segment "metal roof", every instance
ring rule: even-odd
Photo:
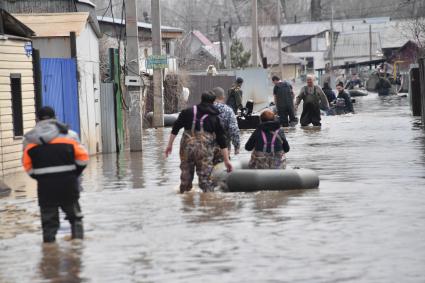
[[[74,13],[45,13],[23,14],[13,14],[17,19],[32,29],[36,33],[35,37],[68,37],[70,34],[70,32],[74,32],[78,35],[82,32],[88,22],[89,14],[88,12],[76,12]]]
[[[330,21],[320,21],[318,22],[305,22],[281,25],[282,37],[311,36],[330,30]],[[378,17],[376,18],[366,18],[354,19],[334,20],[334,30],[337,32],[350,32],[365,31],[369,29],[369,25],[378,26],[384,26],[391,21],[389,17]],[[277,29],[275,25],[269,25],[267,26],[259,26],[259,32],[262,37],[277,37]],[[247,37],[251,37],[251,26],[241,26],[236,32],[236,37],[240,38]]]
[[[304,36],[315,35],[321,33],[330,29],[330,25],[323,22],[310,22],[312,23],[288,24],[281,26],[282,36],[286,37],[299,36]],[[262,37],[277,37],[278,32],[276,26],[259,26],[258,28],[259,32]],[[251,26],[241,26],[236,32],[236,38],[252,37]]]
[[[113,23],[120,25],[125,25],[125,20],[123,19],[117,18],[107,17],[97,16],[97,20],[100,22]],[[184,31],[183,29],[174,27],[166,26],[161,26],[161,31],[166,32],[172,32],[183,33]],[[151,30],[152,28],[152,24],[138,21],[137,23],[138,27]]]
[[[342,33],[337,36],[337,38],[334,50],[334,58],[338,58],[357,57],[369,56],[370,50],[370,43],[369,32],[363,32],[359,33]],[[373,56],[380,52],[381,48],[380,35],[376,32],[372,32],[372,54]]]
[[[10,35],[12,35],[22,37],[30,37],[34,35],[34,31],[21,22],[6,11],[2,9],[0,9],[0,21],[2,21],[2,25],[4,29],[4,33]]]
[[[278,54],[277,49],[278,51],[277,43],[271,42],[263,42],[263,55],[268,58],[267,59],[267,63],[271,65],[275,65],[278,64]],[[282,61],[284,65],[295,64],[302,64],[304,61],[297,57],[291,55],[282,51]],[[243,46],[244,47],[244,51],[251,51],[251,38],[242,38],[240,39],[239,39]],[[260,54],[258,51],[258,61],[261,62]]]
[[[199,41],[203,44],[201,45],[205,45],[207,46],[212,45],[212,42],[203,34],[198,30],[194,30],[193,32],[192,30],[192,33],[195,37],[199,39]]]

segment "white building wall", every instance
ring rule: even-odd
[[[81,138],[82,142],[87,148],[90,154],[95,154],[102,151],[101,133],[100,100],[99,62],[99,40],[88,22],[85,28],[76,39],[78,70],[80,79],[78,84],[79,92],[80,127],[81,131]]]
[[[33,48],[40,50],[40,58],[71,58],[70,43],[70,37],[57,37],[43,38],[37,37],[33,39]]]
[[[303,60],[308,57],[312,57],[314,61],[314,69],[323,68],[324,68],[326,63],[325,56],[325,52],[321,51],[323,52],[294,52],[288,53],[291,55],[299,58]]]

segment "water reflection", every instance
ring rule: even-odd
[[[229,194],[217,192],[215,193],[199,193],[194,190],[193,191],[181,195],[182,205],[182,210],[188,217],[190,219],[189,222],[196,222],[194,223],[203,222],[216,221],[226,219],[230,217],[230,215],[243,207],[242,202],[235,201],[235,198]]]
[[[53,244],[42,244],[42,254],[40,262],[38,266],[40,277],[48,282],[57,283],[61,282],[72,283],[79,283],[84,282],[80,276],[82,263],[81,258],[83,252],[82,243],[70,243],[64,246],[55,243]]]

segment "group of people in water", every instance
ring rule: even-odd
[[[165,153],[167,158],[173,150],[173,143],[180,130],[184,128],[180,144],[181,175],[180,192],[183,193],[192,189],[192,182],[196,170],[199,180],[199,187],[205,192],[213,192],[216,185],[211,178],[212,169],[222,161],[229,172],[233,170],[230,160],[231,145],[233,144],[235,156],[240,152],[240,134],[237,119],[238,111],[243,111],[241,87],[243,83],[243,78],[237,78],[233,86],[227,93],[227,102],[225,96],[225,92],[220,86],[202,93],[200,103],[182,111],[173,126]],[[285,154],[291,149],[285,136],[284,127],[294,127],[298,122],[296,115],[298,107],[303,100],[303,109],[300,120],[301,126],[321,126],[321,110],[329,111],[332,104],[345,113],[354,113],[353,107],[350,96],[344,89],[343,83],[337,85],[337,95],[327,86],[323,89],[319,86],[314,84],[314,76],[310,74],[307,78],[307,84],[301,90],[299,95],[295,97],[292,85],[276,76],[271,77],[274,85],[273,94],[275,107],[263,110],[260,115],[260,123],[251,135],[245,145],[246,151],[252,151],[249,165],[249,169],[283,169],[287,166]]]
[[[32,130],[25,134],[23,154],[23,167],[30,176],[38,181],[38,196],[44,243],[55,242],[60,223],[59,216],[59,208],[63,211],[71,226],[71,235],[73,239],[83,239],[83,217],[79,203],[80,183],[80,176],[89,161],[88,153],[79,141],[78,135],[56,119],[55,111],[46,105],[37,112],[37,124]],[[183,127],[184,131],[180,145],[181,175],[180,192],[183,193],[192,189],[192,182],[196,171],[199,178],[199,187],[205,192],[213,192],[216,185],[210,177],[214,166],[223,162],[228,172],[233,170],[230,160],[230,150],[233,144],[234,155],[240,154],[240,134],[236,114],[243,110],[242,101],[242,79],[238,78],[232,88],[228,90],[227,97],[221,86],[202,93],[200,103],[182,111],[173,126],[165,153],[166,157],[171,154],[174,140]],[[303,109],[300,121],[302,126],[312,125],[320,126],[320,107],[329,108],[329,102],[343,98],[348,105],[350,100],[337,85],[338,95],[336,96],[314,84],[314,76],[308,76],[306,85],[294,101],[294,94],[291,84],[275,76],[271,79],[275,85],[273,92],[276,109],[267,108],[260,114],[261,122],[251,135],[245,145],[245,150],[252,151],[249,167],[253,169],[282,169],[286,167],[285,154],[291,149],[285,136],[284,127],[295,126],[298,122],[295,114],[300,102],[304,100]],[[352,105],[348,110],[352,112]]]

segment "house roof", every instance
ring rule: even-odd
[[[281,25],[282,37],[312,36],[330,30],[330,21],[319,21],[317,22],[305,22]],[[335,20],[333,24],[335,32],[361,31],[365,31],[369,29],[369,25],[378,26],[384,26],[390,21],[390,17],[378,17],[376,18],[345,19],[343,20]],[[276,25],[258,26],[260,35],[263,37],[277,37],[277,30]],[[236,37],[240,38],[247,37],[251,37],[251,26],[241,26],[236,32]]]
[[[263,55],[268,58],[267,59],[267,63],[270,65],[274,65],[278,64],[279,60],[279,56],[277,51],[278,49],[278,43],[276,42],[265,42],[264,40],[262,45],[263,51]],[[298,58],[287,53],[282,51],[282,59],[283,65],[302,64],[303,64],[304,61]],[[251,51],[251,38],[242,38],[238,40],[240,40],[244,48],[244,51]],[[260,53],[259,51],[258,54],[258,61],[261,62]]]
[[[358,33],[342,33],[338,35],[334,50],[334,58],[360,57],[369,56],[370,50],[370,38],[369,32],[362,32]],[[381,42],[379,33],[374,32],[371,34],[372,38],[372,56],[375,56],[381,49]]]
[[[22,14],[15,14],[14,16],[19,20],[32,29],[36,33],[35,37],[68,37],[70,34],[70,32],[75,32],[78,36],[83,31],[86,25],[89,20],[89,12],[75,12],[73,13],[44,13]]]
[[[77,0],[77,2],[87,4],[93,7],[94,8],[97,6],[90,1],[88,0]]]
[[[2,20],[4,31],[5,34],[17,36],[22,37],[30,37],[34,35],[34,31],[20,21],[4,10],[0,8],[0,20]]]
[[[197,38],[199,39],[202,44],[202,45],[206,45],[207,46],[212,45],[212,42],[203,34],[199,31],[198,30],[194,30],[193,32],[192,30],[192,34]]]
[[[97,16],[97,20],[100,22],[112,23],[120,25],[125,25],[125,19],[116,18],[108,17]],[[183,33],[184,31],[183,29],[175,27],[161,25],[161,31],[164,32],[170,32]],[[152,24],[138,21],[137,25],[141,28],[151,30],[152,28]]]
[[[220,50],[213,44],[209,45],[202,45],[200,48],[200,50],[205,51],[208,53],[217,60],[221,60],[221,57]]]

